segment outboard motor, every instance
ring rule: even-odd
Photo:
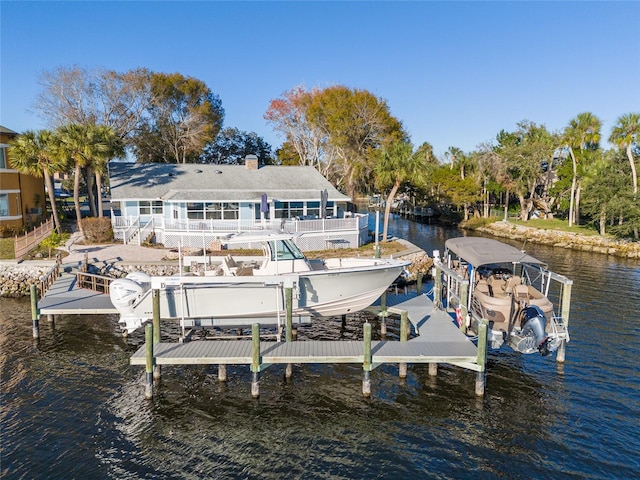
[[[519,334],[513,333],[509,342],[514,350],[524,353],[533,353],[537,350],[542,356],[546,356],[550,354],[552,350],[546,330],[546,318],[540,308],[536,306],[530,306],[523,309],[520,314],[521,318],[521,330]]]
[[[151,277],[143,272],[132,272],[122,279],[117,279],[111,282],[109,295],[112,303],[120,313],[120,318],[119,323],[124,332],[131,333],[142,325],[142,320],[135,315],[135,305],[140,298],[150,289]]]

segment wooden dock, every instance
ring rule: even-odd
[[[63,273],[51,286],[45,293],[38,303],[38,309],[40,314],[50,315],[71,314],[117,314],[118,312],[111,302],[109,295],[86,288],[80,288],[78,284],[77,270],[72,269]]]
[[[431,300],[425,295],[408,297],[388,295],[387,300],[395,312],[405,310],[418,336],[408,341],[371,341],[372,363],[376,365],[384,363],[450,363],[460,365],[464,364],[468,369],[477,359],[477,348],[471,340],[455,326],[451,317],[445,312],[434,308]],[[306,341],[291,342],[261,342],[260,354],[263,364],[314,363],[364,363],[364,341]],[[159,343],[154,346],[154,358],[157,365],[188,364],[252,364],[252,345],[251,341],[233,340],[198,340],[184,343]],[[131,365],[146,365],[145,347],[141,347],[131,358]]]
[[[477,372],[476,393],[480,395],[484,393],[486,354],[486,338],[477,346],[454,324],[451,316],[444,311],[434,308],[433,302],[425,294],[411,297],[388,296],[386,300],[393,306],[379,313],[384,317],[397,313],[402,317],[400,340],[371,341],[371,323],[364,323],[364,341],[261,341],[259,325],[253,325],[252,340],[199,340],[180,343],[162,343],[154,333],[152,324],[147,325],[145,345],[133,354],[130,361],[131,365],[145,365],[147,373],[146,395],[150,398],[153,394],[152,374],[157,373],[161,365],[188,365],[217,364],[222,374],[221,378],[226,379],[226,365],[250,365],[253,376],[252,385],[252,396],[258,397],[258,374],[273,364],[286,364],[289,373],[291,364],[329,364],[350,363],[363,365],[363,395],[370,396],[370,372],[381,364],[399,364],[401,377],[406,376],[406,364],[429,364],[430,375],[437,375],[437,364],[442,363],[451,364]],[[416,336],[410,340],[407,322],[411,322]]]

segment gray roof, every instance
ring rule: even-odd
[[[445,244],[445,248],[456,254],[460,258],[465,260],[470,264],[475,267],[488,264],[501,263],[521,263],[544,264],[541,261],[510,245],[492,239],[477,237],[459,237],[446,240]]]
[[[1,125],[0,126],[0,133],[8,134],[13,135],[18,135],[18,133],[5,127]]]
[[[110,162],[109,169],[111,196],[113,200],[138,199],[150,199],[172,201],[202,201],[223,202],[260,201],[262,194],[266,193],[269,200],[289,201],[320,200],[320,192],[327,189],[329,201],[348,201],[350,198],[341,193],[313,167],[295,166],[263,166],[256,170],[251,170],[239,165],[216,165]]]

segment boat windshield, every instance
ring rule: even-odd
[[[304,255],[294,243],[289,240],[275,240],[275,250],[276,251],[272,250],[271,255],[271,260],[290,260],[303,259],[306,257]]]

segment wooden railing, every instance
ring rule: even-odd
[[[76,272],[77,285],[78,287],[106,294],[109,294],[109,285],[115,278],[94,274],[83,272]]]
[[[20,259],[26,255],[30,251],[43,239],[49,235],[53,230],[53,216],[50,219],[34,229],[33,231],[25,233],[24,235],[20,237],[16,236],[14,242],[15,259]]]
[[[56,254],[56,260],[54,265],[50,271],[43,277],[41,279],[39,285],[39,293],[41,299],[46,292],[55,282],[60,276],[61,259],[62,259],[61,253]]]

